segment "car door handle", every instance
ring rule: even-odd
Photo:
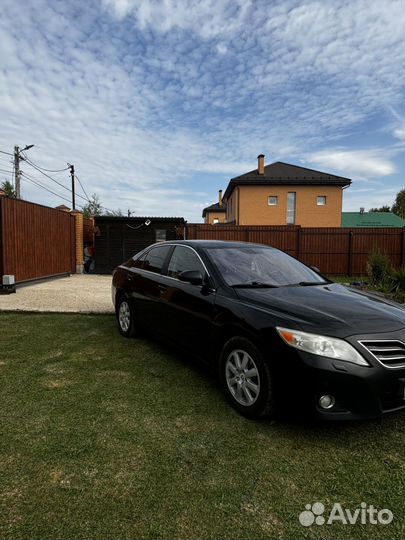
[[[167,286],[160,284],[159,285],[159,289],[162,294],[167,291]]]

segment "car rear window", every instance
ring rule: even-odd
[[[160,246],[151,248],[141,260],[139,260],[139,265],[142,269],[150,271],[156,273],[161,273],[164,264],[167,256],[171,248],[168,244],[163,246]]]

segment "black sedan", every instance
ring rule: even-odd
[[[400,306],[331,282],[317,272],[282,251],[258,244],[212,241],[174,241],[151,245],[117,268],[113,276],[112,294],[120,332],[129,338],[143,331],[172,342],[208,363],[219,376],[224,393],[233,407],[248,417],[272,416],[278,411],[312,412],[324,419],[352,419],[376,417],[405,408],[405,310]]]

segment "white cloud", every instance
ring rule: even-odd
[[[355,192],[350,188],[350,192],[344,192],[343,205],[343,211],[359,211],[363,206],[368,211],[372,208],[378,208],[384,206],[392,206],[398,189],[394,188],[382,189],[370,189],[360,192],[359,191]]]
[[[103,0],[104,5],[111,10],[119,19],[128,16],[134,16],[141,29],[150,26],[161,32],[168,32],[175,29],[192,30],[205,39],[210,39],[220,36],[229,35],[240,29],[243,25],[248,23],[248,16],[252,4],[251,0],[206,0],[202,1],[184,0],[166,0],[162,1],[150,0]]]
[[[342,150],[325,150],[320,152],[314,153],[309,156],[309,161],[329,171],[336,171],[340,174],[351,177],[372,178],[380,177],[390,175],[395,172],[395,167],[393,163],[384,156],[384,151],[378,150],[356,150],[352,151]]]
[[[368,135],[378,137],[389,110],[400,109],[403,100],[404,14],[401,1],[366,2],[362,0],[329,2],[213,0],[201,2],[186,0],[107,0],[84,3],[79,11],[76,2],[27,1],[24,10],[13,0],[3,0],[0,18],[0,37],[3,53],[0,59],[0,150],[11,150],[14,144],[36,143],[29,155],[47,168],[59,168],[68,161],[74,163],[88,193],[98,192],[106,206],[135,209],[137,213],[180,214],[190,220],[200,218],[200,205],[211,197],[215,201],[218,187],[225,187],[229,177],[254,169],[258,152],[265,152],[267,163],[279,159],[295,162],[305,158],[312,164],[347,175],[379,179],[395,173],[393,155],[384,151],[361,150],[362,143],[346,148],[346,137],[369,127],[369,118],[374,122]],[[25,196],[56,205],[59,200],[27,184],[23,187]],[[400,137],[404,131],[390,126],[389,136]],[[39,178],[25,163],[22,168]],[[18,29],[11,23],[18,17]],[[378,139],[369,145],[379,147]]]
[[[402,141],[405,141],[405,125],[402,127],[394,129],[393,134],[396,138]]]

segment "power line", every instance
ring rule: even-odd
[[[65,201],[70,203],[69,199],[68,199],[53,191],[47,188],[41,184],[33,180],[27,178],[24,173],[22,173],[22,177],[25,181],[30,183],[36,186],[41,188],[50,193]]]
[[[23,155],[24,161],[25,161],[39,172],[49,179],[51,180],[70,193],[71,193],[71,189],[70,189],[43,171],[34,164],[28,159],[27,159],[25,154]],[[90,200],[78,194],[77,197],[79,197],[85,201],[90,203]]]
[[[69,203],[71,202],[70,200],[66,198],[62,195],[50,189],[31,177],[26,174],[27,173],[21,172],[23,179],[28,182],[39,187],[65,201]]]
[[[64,168],[55,170],[47,169],[36,164],[29,158],[24,154],[24,159],[32,165],[42,170],[47,172],[56,173],[63,172],[69,169],[69,167]]]
[[[83,192],[87,198],[88,201],[90,201],[90,199],[85,190],[79,178],[75,173],[74,175],[77,180],[78,180],[79,184],[81,187],[83,191]]]
[[[55,170],[47,169],[36,164],[29,159],[24,151],[21,151],[22,159],[32,167],[40,173],[52,181],[65,190],[71,193],[71,189],[70,189],[48,174],[46,172],[58,173],[63,172],[69,170],[69,166],[63,169],[59,169]],[[61,195],[41,184],[25,173],[21,170],[21,175],[23,175],[26,181],[33,183],[37,186],[40,187],[70,203],[71,201]],[[75,195],[87,203],[91,203],[91,200],[86,191],[81,181],[75,173],[74,176],[78,181],[85,196],[85,197],[79,194]],[[99,206],[110,213],[115,211],[102,205]],[[7,155],[14,156],[14,154],[6,151],[0,150],[0,153]],[[4,171],[2,172],[13,173],[14,175],[14,162],[13,165],[13,171]],[[84,208],[83,207],[79,205],[80,208]]]
[[[27,158],[25,154],[23,154],[23,157],[24,161],[25,161],[39,172],[57,184],[64,189],[70,192],[70,189],[65,186],[61,183],[46,173],[44,172],[34,164]]]
[[[5,173],[11,174],[14,172],[10,170],[0,169],[0,172]]]
[[[6,160],[0,161],[4,166],[5,162],[7,165],[11,165],[12,161],[11,160],[9,161],[8,159]],[[1,158],[4,156],[0,156],[0,159],[1,160]]]

